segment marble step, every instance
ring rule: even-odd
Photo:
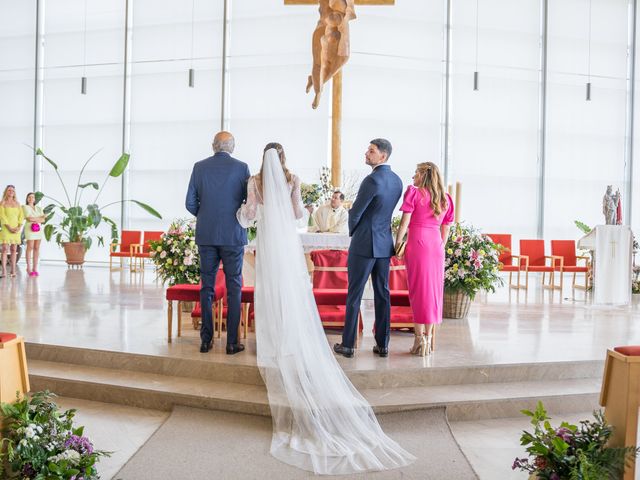
[[[469,365],[454,367],[440,367],[432,365],[432,359],[414,358],[416,367],[407,367],[405,362],[397,364],[393,355],[386,359],[368,359],[368,364],[362,365],[362,359],[338,359],[353,384],[359,389],[388,388],[499,383],[580,379],[598,379],[602,377],[604,362],[599,360],[518,364]],[[177,356],[161,356],[52,345],[27,343],[27,355],[30,366],[33,361],[57,362],[88,367],[107,367],[111,369],[205,380],[263,386],[263,382],[254,357],[250,355],[229,357],[222,352],[209,354],[203,358],[188,358]],[[437,351],[434,357],[437,361]]]
[[[129,371],[123,374],[122,370],[33,360],[29,364],[31,387],[34,391],[47,389],[61,396],[78,398],[160,410],[170,410],[174,405],[178,405],[268,416],[270,411],[264,386]],[[534,408],[537,401],[542,400],[550,412],[588,411],[596,407],[600,386],[598,378],[458,385],[446,385],[393,388],[359,389],[377,412],[391,412],[445,406],[451,420],[464,420],[518,416],[521,409]]]

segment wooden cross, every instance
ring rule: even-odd
[[[341,186],[341,131],[342,109],[342,71],[341,69],[332,77],[332,138],[331,155],[332,161],[331,166],[333,186],[337,187]],[[355,5],[394,5],[396,0],[355,0]],[[320,0],[284,0],[284,5],[318,5]]]

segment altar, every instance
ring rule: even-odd
[[[629,226],[619,225],[599,225],[578,241],[578,248],[586,249],[593,252],[594,260],[593,284],[594,288],[593,303],[600,305],[630,305],[631,297],[632,255],[632,234]]]

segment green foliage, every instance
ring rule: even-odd
[[[592,229],[589,226],[582,222],[578,220],[575,220],[574,222],[577,228],[581,230],[584,234],[586,234],[590,233]]]
[[[158,275],[164,283],[168,283],[170,286],[178,284],[197,284],[200,280],[200,264],[198,248],[195,242],[195,220],[180,219],[173,222],[167,232],[163,234],[160,241],[150,241],[152,259],[157,268]]]
[[[500,247],[489,238],[472,227],[458,223],[452,226],[445,247],[445,290],[451,292],[464,291],[472,300],[478,291],[482,290],[494,292],[497,285],[502,285],[503,282],[499,274],[499,259]]]
[[[316,184],[309,184],[301,183],[301,195],[304,206],[316,205],[320,198],[322,191],[320,185]]]
[[[110,227],[111,243],[117,242],[118,236],[118,229],[114,221],[103,215],[102,210],[109,206],[125,202],[130,202],[134,203],[153,216],[162,219],[161,215],[154,209],[145,203],[133,199],[115,202],[100,206],[97,202],[108,179],[121,176],[126,169],[130,158],[129,154],[122,154],[112,167],[101,186],[96,182],[82,182],[83,173],[89,162],[96,156],[98,152],[94,153],[85,162],[80,172],[73,197],[70,196],[66,186],[60,175],[58,165],[43,153],[42,149],[37,149],[36,154],[42,156],[53,168],[62,186],[67,201],[60,201],[42,192],[35,192],[37,202],[46,197],[53,202],[47,205],[44,209],[46,217],[44,234],[47,241],[53,240],[60,245],[66,242],[82,242],[87,250],[94,244],[90,232],[97,229],[104,222]],[[91,203],[82,203],[82,194],[87,190],[96,190],[97,194]],[[99,246],[105,244],[102,236],[97,236]],[[54,218],[58,221],[51,222]]]
[[[542,402],[538,402],[535,412],[523,410],[523,414],[531,418],[531,424],[535,427],[533,432],[523,431],[520,441],[526,448],[529,458],[516,458],[511,469],[519,469],[536,475],[539,479],[558,480],[564,479],[579,480],[597,480],[621,478],[627,465],[637,454],[640,450],[634,447],[618,448],[606,447],[607,443],[613,432],[613,428],[607,424],[601,411],[594,411],[594,421],[586,420],[580,421],[578,426],[562,422],[558,428],[553,428]]]
[[[31,398],[25,397],[12,404],[4,403],[0,405],[0,410],[5,420],[0,451],[4,452],[0,458],[0,478],[13,479],[62,480],[73,480],[80,478],[90,480],[99,479],[95,465],[101,457],[111,455],[107,452],[95,450],[89,439],[83,436],[83,427],[74,427],[73,420],[75,413],[73,409],[61,412],[53,401],[54,395],[46,391],[34,393]]]

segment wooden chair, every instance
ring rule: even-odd
[[[115,257],[120,259],[120,269],[123,268],[123,258],[129,258],[129,262],[130,268],[133,268],[133,254],[141,243],[142,233],[141,231],[127,230],[122,230],[120,241],[119,243],[111,243],[109,249],[109,267],[111,272],[113,270],[112,263],[113,258]]]
[[[573,273],[572,284],[572,289],[577,288],[587,290],[589,286],[590,268],[590,260],[588,256],[576,256],[576,245],[574,240],[551,240],[551,249],[552,255],[560,258],[560,265],[556,266],[556,270],[560,275],[560,283],[559,287],[562,291],[564,273]],[[577,273],[584,273],[585,280],[584,285],[576,285],[576,277]],[[577,265],[577,260],[583,260],[586,265]]]
[[[144,266],[145,259],[151,258],[151,248],[150,241],[160,241],[164,232],[160,231],[144,231],[142,234],[142,244],[134,244],[133,255],[134,263],[132,271],[136,271],[140,270],[144,272]]]
[[[499,256],[499,271],[509,272],[509,288],[525,288],[520,284],[521,256],[512,254],[512,234],[484,234],[488,237],[496,244],[504,248],[503,249]],[[516,272],[516,284],[513,284],[512,279],[513,272]],[[517,263],[515,266],[512,262],[517,259]]]
[[[610,447],[636,446],[637,439],[638,419],[640,404],[640,346],[623,346],[608,350],[606,359],[600,398],[600,405],[605,407],[604,415],[608,423],[615,428],[609,442]],[[624,473],[624,480],[635,480],[635,455]]]
[[[0,402],[7,403],[14,403],[18,397],[22,398],[30,389],[25,349],[23,338],[12,333],[0,332]]]
[[[544,240],[535,239],[533,240],[520,240],[520,259],[521,257],[520,269],[525,271],[526,278],[524,290],[528,290],[528,280],[529,272],[542,272],[542,284],[544,288],[554,289],[554,273],[557,267],[560,263],[561,257],[552,256],[545,256]],[[549,283],[545,284],[545,277],[549,273]],[[547,265],[547,261],[550,261],[551,265]],[[524,267],[522,264],[524,261]]]

